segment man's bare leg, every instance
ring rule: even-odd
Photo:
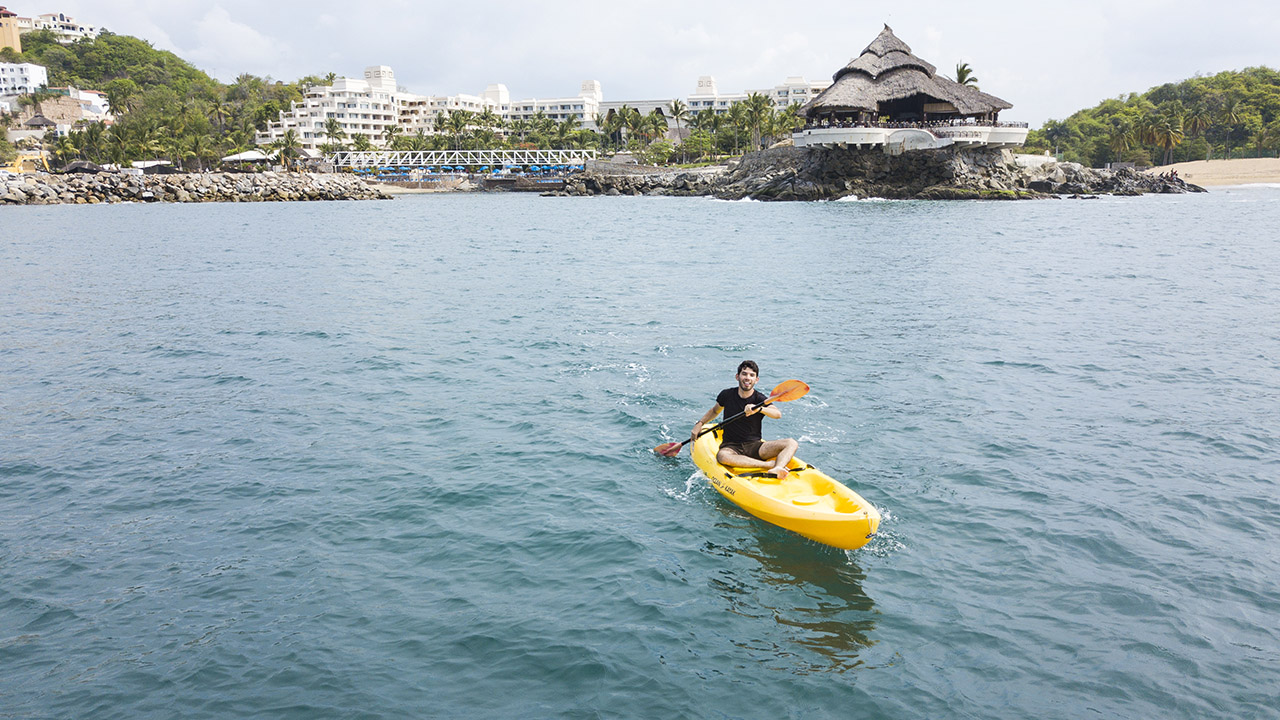
[[[759,451],[761,456],[766,459],[767,463],[766,467],[780,479],[785,479],[789,471],[787,466],[798,448],[798,444],[796,440],[789,438],[769,441],[762,444]]]
[[[728,449],[722,448],[717,452],[717,461],[721,464],[733,467],[747,467],[765,469],[772,468],[775,463],[770,461],[762,460],[741,454]]]

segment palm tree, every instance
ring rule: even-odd
[[[1212,124],[1212,116],[1205,104],[1197,104],[1184,116],[1184,127],[1188,135],[1192,137],[1203,136]],[[1207,151],[1206,160],[1210,159],[1212,148],[1211,144],[1207,143]]]
[[[683,145],[683,139],[682,124],[689,120],[690,115],[686,104],[679,99],[671,100],[668,110],[671,118],[676,124],[676,137]],[[682,162],[687,162],[687,156],[683,150],[681,152]]]
[[[1254,143],[1256,148],[1256,156],[1261,159],[1264,147],[1268,147],[1274,143],[1276,139],[1273,129],[1265,126],[1260,128],[1251,136],[1250,141]]]
[[[537,136],[536,140],[540,142],[545,142],[546,138],[554,133],[555,127],[555,121],[549,117],[539,108],[530,119],[530,134]]]
[[[1241,102],[1239,98],[1230,98],[1222,107],[1219,111],[1218,116],[1219,121],[1226,126],[1226,144],[1225,157],[1230,158],[1231,150],[1230,137],[1233,126],[1240,122],[1241,116]]]
[[[773,106],[769,97],[761,93],[753,92],[748,97],[745,103],[746,107],[744,117],[751,132],[752,144],[752,150],[757,151],[761,149],[761,140],[765,129],[772,119],[774,112]]]
[[[52,144],[52,155],[60,166],[64,166],[73,159],[79,157],[80,153],[80,149],[77,143],[78,137],[78,133],[73,133],[69,135],[57,137]]]
[[[198,171],[203,172],[206,166],[205,161],[214,159],[219,156],[216,152],[215,141],[213,137],[207,134],[201,133],[190,135],[189,143],[187,149],[189,156],[196,160]]]
[[[454,150],[461,150],[461,138],[467,131],[472,122],[472,114],[468,111],[460,109],[453,109],[448,115],[441,125],[452,134],[454,138]]]
[[[748,129],[749,123],[747,116],[747,108],[745,104],[740,102],[730,106],[728,114],[728,123],[734,131],[734,155],[739,154],[740,140],[741,133]]]
[[[637,132],[641,118],[640,112],[636,110],[628,105],[625,104],[619,108],[615,112],[620,133],[620,144],[628,144]]]
[[[1132,146],[1134,139],[1134,133],[1131,124],[1122,119],[1116,123],[1112,132],[1108,137],[1108,146],[1115,155],[1115,160],[1118,161],[1122,159],[1123,153],[1129,150]]]
[[[978,78],[973,75],[973,71],[969,64],[963,62],[956,65],[956,82],[961,85],[968,86],[978,89]]]
[[[571,115],[556,126],[556,143],[557,149],[567,149],[571,142],[573,136],[578,130],[580,126],[576,116]]]
[[[1181,116],[1163,114],[1154,119],[1150,127],[1151,136],[1155,143],[1166,151],[1162,164],[1167,165],[1172,162],[1172,149],[1183,141],[1184,134]]]
[[[708,108],[697,113],[694,119],[696,129],[704,131],[708,133],[711,139],[713,148],[712,155],[719,155],[719,143],[720,135],[725,123],[725,117]]]
[[[324,123],[323,130],[323,134],[328,138],[329,142],[327,146],[330,152],[341,150],[343,146],[341,141],[347,137],[347,134],[341,123],[335,118],[328,118]]]
[[[666,117],[659,108],[654,108],[651,113],[644,117],[643,128],[643,132],[649,139],[650,143],[664,138],[669,129],[668,121]]]
[[[402,130],[398,124],[393,124],[385,127],[382,134],[385,148],[390,149],[394,146],[396,138],[401,134]]]
[[[282,137],[271,143],[269,147],[274,150],[285,166],[286,170],[291,169],[293,161],[300,155],[301,143],[297,133],[293,128],[285,131]]]
[[[359,133],[353,136],[352,149],[359,152],[366,152],[374,150],[374,146],[368,136],[362,133]]]
[[[476,116],[476,122],[480,127],[497,130],[503,128],[503,120],[497,114],[493,112],[492,108],[486,107],[483,111]]]
[[[424,151],[430,149],[431,142],[424,129],[419,128],[409,140],[411,150],[418,151]]]

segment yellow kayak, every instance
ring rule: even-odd
[[[716,455],[721,443],[722,431],[716,430],[702,436],[695,441],[692,453],[695,464],[709,479],[713,487],[729,500],[756,517],[820,543],[844,549],[856,549],[866,544],[876,534],[881,518],[875,507],[849,488],[808,464],[795,458],[789,464],[790,473],[784,481],[757,468],[731,468],[716,462]]]

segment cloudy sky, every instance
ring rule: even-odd
[[[1034,127],[1110,97],[1201,74],[1259,65],[1280,68],[1280,11],[1273,0],[1075,0],[1053,3],[971,0],[872,3],[863,0],[671,1],[548,0],[544,2],[383,0],[373,3],[321,0],[83,0],[0,0],[23,17],[60,10],[83,23],[146,39],[158,48],[171,50],[224,82],[243,72],[286,80],[329,72],[360,78],[366,65],[391,65],[401,86],[420,94],[480,93],[488,83],[506,83],[514,99],[576,95],[582,79],[600,80],[607,101],[659,99],[691,95],[699,75],[713,74],[722,93],[768,88],[792,75],[824,80],[859,53],[887,23],[921,57],[950,74],[958,61],[970,63],[983,89],[1014,103],[1002,117],[1030,121]]]

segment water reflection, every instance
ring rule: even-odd
[[[746,564],[727,564],[723,571],[709,583],[723,597],[730,612],[759,620],[772,619],[774,624],[761,629],[759,636],[739,645],[744,648],[758,651],[767,645],[776,654],[790,656],[786,665],[802,672],[846,672],[864,665],[861,654],[876,643],[872,638],[878,617],[874,601],[862,590],[866,575],[851,553],[818,544],[752,519],[734,527],[743,529],[742,540],[729,547],[707,543],[703,552],[729,558],[743,558],[753,562]]]

